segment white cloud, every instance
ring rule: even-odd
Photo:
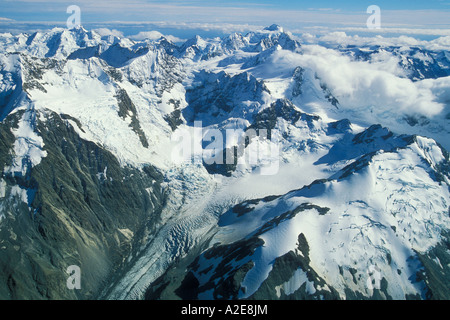
[[[339,29],[344,31],[359,32],[368,33],[383,34],[387,34],[420,35],[425,35],[446,36],[450,36],[450,29],[444,29],[420,28],[390,27],[378,29],[359,28],[355,27],[344,27]]]
[[[129,37],[130,39],[137,40],[147,40],[145,39],[152,40],[157,40],[163,37],[175,43],[179,42],[183,42],[186,40],[170,35],[164,35],[161,33],[157,31],[142,31],[135,35]]]
[[[348,35],[342,31],[337,31],[333,32],[321,32],[317,34],[307,33],[303,33],[298,37],[301,42],[309,44],[325,44],[329,46],[338,46],[336,45],[345,46],[351,45],[360,46],[371,46],[375,45],[384,46],[415,46],[437,51],[450,50],[450,36],[444,36],[431,40],[420,40],[412,36],[402,35],[395,37],[390,37],[379,35],[366,36],[354,35]]]
[[[251,31],[261,30],[268,25],[262,25],[240,24],[219,22],[215,23],[186,22],[159,21],[156,21],[147,23],[147,24],[156,26],[162,28],[170,28],[184,30],[192,30],[215,31],[219,31],[225,34],[233,33],[234,32],[239,32],[243,33]],[[139,21],[134,23],[139,24]]]
[[[340,103],[340,108],[350,110],[371,109],[379,115],[386,112],[395,114],[416,113],[430,117],[440,114],[449,100],[450,84],[450,77],[436,80],[427,80],[415,82],[399,75],[400,71],[394,68],[395,60],[387,59],[380,59],[374,63],[355,61],[335,50],[316,45],[308,45],[303,47],[303,55],[294,54],[287,51],[277,52],[273,58],[273,64],[280,68],[291,68],[294,64],[314,71],[317,75],[327,86]]]
[[[427,79],[422,81],[417,84],[421,90],[425,90],[431,92],[435,98],[437,102],[441,103],[450,108],[450,77],[442,77],[444,78],[432,79]]]
[[[102,28],[98,28],[93,30],[101,36],[115,36],[120,38],[124,37],[124,34],[122,32],[115,29]]]

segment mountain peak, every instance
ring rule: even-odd
[[[264,30],[269,31],[271,31],[284,32],[284,31],[283,27],[282,27],[277,24],[272,24],[271,26],[264,28]]]
[[[86,32],[86,33],[88,32],[87,29],[86,30],[83,26],[79,25],[77,25],[69,29],[71,31]]]

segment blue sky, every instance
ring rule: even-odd
[[[82,25],[113,28],[123,31],[133,26],[133,32],[145,25],[153,27],[180,30],[200,29],[204,31],[219,30],[226,32],[235,27],[236,31],[254,26],[266,26],[276,22],[290,30],[320,30],[315,27],[343,30],[364,30],[368,16],[366,10],[369,5],[378,5],[381,9],[381,19],[384,30],[391,28],[433,29],[450,30],[450,0],[389,0],[350,0],[346,1],[320,0],[311,1],[297,0],[230,0],[226,1],[214,0],[171,0],[167,1],[149,0],[69,0],[0,0],[0,32],[12,27],[23,28],[27,25],[36,27],[40,24],[50,26],[64,23],[70,15],[65,12],[68,6],[74,4],[81,8]]]

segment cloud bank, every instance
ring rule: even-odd
[[[305,45],[301,55],[282,50],[275,53],[271,62],[280,69],[290,70],[294,66],[300,66],[306,69],[313,70],[315,74],[328,88],[340,103],[340,108],[348,111],[365,109],[380,115],[384,113],[389,114],[418,114],[430,117],[440,115],[450,102],[450,77],[417,81],[413,81],[405,77],[405,71],[398,66],[398,58],[385,53],[385,56],[375,57],[374,62],[356,61],[332,48],[328,48],[318,45]]]

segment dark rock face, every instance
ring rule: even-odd
[[[177,126],[181,125],[183,123],[182,116],[180,108],[180,102],[179,100],[169,99],[168,103],[174,106],[174,111],[163,117],[170,126],[173,132],[174,131],[179,127]]]
[[[79,59],[88,59],[94,57],[98,57],[102,59],[106,62],[111,66],[115,68],[119,68],[124,66],[129,60],[145,55],[149,52],[149,48],[140,48],[132,50],[128,48],[123,47],[118,43],[111,45],[105,52],[101,52],[101,46],[80,48],[69,55],[68,59],[72,60]]]
[[[21,60],[23,67],[23,89],[26,93],[29,90],[36,89],[46,93],[46,90],[39,81],[40,79],[41,81],[44,74],[47,70],[55,70],[56,74],[61,74],[65,64],[65,61],[62,61],[51,58],[43,58],[41,59],[33,57],[29,57],[25,55],[21,55]]]
[[[424,267],[423,271],[417,276],[424,280],[429,289],[427,293],[427,298],[435,300],[448,300],[450,293],[450,278],[449,274],[450,268],[450,257],[449,253],[450,245],[450,235],[447,231],[442,234],[442,241],[431,250],[425,254],[417,254]]]
[[[239,299],[240,295],[246,293],[246,288],[241,285],[246,275],[254,267],[253,254],[264,245],[264,241],[259,237],[284,221],[292,218],[306,210],[314,209],[321,215],[327,213],[329,209],[305,203],[292,210],[281,214],[264,225],[249,237],[230,244],[213,246],[198,256],[188,267],[187,275],[182,280],[175,293],[179,298],[191,300],[199,299],[199,295],[213,289],[213,299]],[[298,249],[277,258],[274,262],[273,268],[268,277],[261,285],[255,293],[247,298],[252,299],[296,299],[300,298],[316,299],[323,297],[336,300],[339,296],[333,288],[329,288],[326,283],[310,266],[309,247],[305,236],[301,234],[298,241]],[[290,279],[299,268],[305,272],[308,278],[316,289],[313,295],[306,293],[304,286],[292,295],[280,295],[275,288]],[[246,206],[263,202],[268,202],[276,200],[278,196],[270,196],[265,198],[242,203],[232,209],[228,214],[236,214],[238,218],[244,214],[251,214],[251,210],[247,209]],[[154,298],[161,294],[171,280],[163,275],[148,288],[146,298]]]
[[[299,96],[301,95],[303,91],[302,92],[303,77],[304,69],[300,67],[296,67],[293,74],[293,80],[292,95],[294,98]]]
[[[298,236],[298,248],[294,251],[290,251],[284,255],[278,258],[274,261],[273,268],[268,277],[261,285],[259,289],[249,298],[259,300],[268,298],[286,300],[315,300],[319,299],[332,300],[340,299],[339,295],[335,289],[327,285],[324,279],[319,276],[310,265],[309,250],[309,245],[303,233]],[[307,281],[298,289],[292,293],[288,293],[284,292],[281,286],[292,278],[297,270],[305,273]],[[307,283],[311,285],[307,290]]]
[[[245,72],[234,76],[231,76],[223,72],[216,74],[203,71],[197,74],[195,81],[201,83],[201,85],[187,90],[186,97],[189,107],[183,110],[183,116],[190,124],[201,117],[203,125],[207,126],[219,123],[233,115],[238,116],[242,116],[242,111],[247,108],[242,104],[247,101],[262,104],[262,96],[263,92],[269,93],[263,81],[258,80],[251,75]]]
[[[313,128],[313,122],[318,121],[321,117],[314,115],[310,115],[299,111],[293,104],[289,99],[279,99],[273,103],[272,103],[270,107],[263,110],[254,116],[254,122],[249,128],[262,129],[272,130],[275,128],[278,117],[285,120],[294,125],[298,120],[306,121],[308,127]]]
[[[131,122],[129,126],[131,127],[133,131],[137,134],[143,146],[146,148],[149,146],[147,139],[141,127],[139,120],[137,116],[137,111],[135,106],[127,93],[125,89],[119,89],[116,95],[117,103],[118,101],[119,110],[118,112],[119,116],[125,120],[127,117],[131,117]]]
[[[43,138],[47,155],[35,168],[28,167],[26,176],[2,173],[2,177],[6,183],[6,196],[3,201],[7,210],[0,227],[1,240],[0,267],[0,299],[92,299],[98,295],[105,280],[120,269],[139,241],[139,236],[148,220],[157,220],[164,198],[159,184],[163,177],[153,168],[148,166],[140,170],[121,166],[116,158],[108,151],[93,143],[81,139],[67,121],[63,120],[58,114],[51,113],[45,123],[36,120],[36,129]],[[22,115],[21,111],[7,117],[0,126],[1,144],[0,168],[10,165],[11,151],[14,139],[11,129]],[[75,264],[81,268],[81,290],[69,290],[66,286],[67,268]],[[15,185],[27,191],[29,204],[8,196]]]
[[[226,300],[238,298],[239,293],[245,293],[245,288],[241,288],[241,283],[247,273],[254,265],[251,257],[257,248],[263,245],[264,241],[255,236],[250,238],[242,240],[229,245],[218,245],[209,249],[203,254],[195,259],[189,266],[188,272],[181,282],[175,293],[179,298],[194,300],[199,299],[199,294],[212,289],[214,290],[213,295],[214,299],[222,299]],[[146,294],[147,299],[155,297],[154,289],[161,286],[163,284],[167,285],[170,280],[162,276],[149,287]],[[221,262],[216,266],[204,264],[205,261],[213,260],[217,259]],[[198,278],[202,276],[207,276],[209,280],[206,282],[200,282]]]
[[[308,127],[314,130],[314,125],[316,121],[320,120],[319,116],[307,114],[300,111],[295,106],[289,99],[278,99],[268,107],[254,114],[251,119],[251,125],[244,129],[241,138],[243,142],[223,150],[223,160],[221,164],[214,163],[212,164],[203,164],[210,174],[220,174],[226,176],[230,176],[236,169],[238,160],[237,159],[243,156],[244,150],[248,145],[250,139],[257,136],[272,139],[272,131],[276,128],[278,119],[282,119],[291,124],[295,125],[297,121],[304,121]],[[235,159],[232,161],[227,162],[226,159]],[[283,133],[284,137],[287,133]]]

